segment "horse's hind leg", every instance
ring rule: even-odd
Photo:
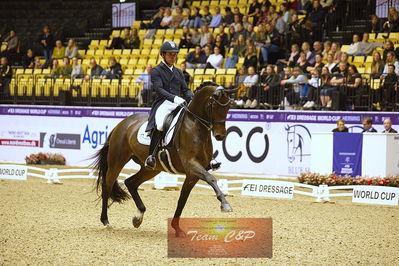
[[[134,175],[125,180],[125,184],[129,191],[138,209],[138,213],[134,216],[132,220],[134,227],[138,228],[141,224],[143,219],[144,212],[146,211],[146,208],[140,197],[138,193],[138,188],[141,184],[157,175],[160,171],[155,171],[149,170],[142,166],[142,168]]]

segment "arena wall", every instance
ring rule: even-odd
[[[361,132],[361,119],[366,116],[370,116],[374,122],[374,126],[380,133],[383,129],[382,122],[385,118],[390,118],[394,126],[399,124],[399,114],[386,112],[323,112],[239,110],[231,110],[228,115],[227,129],[228,133],[227,138],[222,142],[213,141],[214,147],[214,154],[217,160],[223,163],[219,172],[251,174],[278,176],[294,176],[310,170],[311,140],[314,132],[330,132],[335,126],[336,120],[344,118],[351,132]],[[32,153],[46,152],[63,154],[67,160],[67,164],[75,166],[88,166],[91,162],[90,158],[102,145],[115,125],[125,117],[135,113],[146,113],[149,109],[137,108],[101,108],[71,107],[0,105],[0,162],[6,162],[23,163],[26,156]],[[137,169],[137,165],[129,163],[127,167]]]

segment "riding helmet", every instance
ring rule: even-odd
[[[160,48],[160,52],[161,54],[165,52],[173,52],[178,53],[179,51],[178,45],[175,42],[171,41],[168,41],[164,42]]]

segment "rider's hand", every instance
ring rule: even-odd
[[[174,99],[174,103],[175,103],[179,105],[185,103],[186,101],[182,98],[178,96],[175,96]]]

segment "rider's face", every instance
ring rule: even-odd
[[[174,64],[176,60],[177,56],[177,53],[173,52],[165,52],[164,55],[164,59],[166,63],[170,66]]]

